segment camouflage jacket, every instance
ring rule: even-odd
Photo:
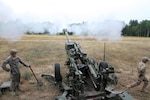
[[[137,68],[138,70],[138,76],[145,76],[146,71],[146,67],[145,63],[141,62],[140,62]]]
[[[19,63],[20,63],[25,66],[27,67],[28,65],[21,60],[18,56],[14,58],[11,56],[9,56],[2,64],[3,71],[4,70],[8,72],[9,72],[10,70],[11,74],[16,74],[20,73],[19,68]],[[10,69],[5,66],[8,64],[9,64],[10,68]]]

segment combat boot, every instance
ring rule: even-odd
[[[142,89],[140,92],[144,93],[148,93],[148,91]]]
[[[11,91],[11,95],[14,96],[18,96],[19,94],[19,92],[15,91]]]

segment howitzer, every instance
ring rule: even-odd
[[[67,40],[65,44],[65,48],[67,56],[67,59],[65,64],[68,68],[70,70],[66,73],[65,78],[67,80],[62,81],[62,76],[60,73],[60,64],[58,63],[55,64],[55,75],[48,75],[42,74],[42,78],[43,77],[49,80],[59,86],[60,90],[64,91],[63,92],[63,94],[57,97],[56,96],[56,100],[101,100],[134,100],[132,96],[128,94],[128,92],[119,91],[115,91],[114,89],[110,87],[110,85],[115,84],[117,84],[117,76],[116,78],[114,67],[109,64],[105,61],[103,61],[99,63],[97,62],[93,59],[89,58],[85,52],[83,52],[83,51],[78,43],[70,40],[67,30],[63,30],[66,36]]]

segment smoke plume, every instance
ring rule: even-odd
[[[94,37],[99,40],[105,39],[110,40],[119,40],[121,36],[121,32],[124,26],[125,26],[124,22],[116,20],[105,20],[103,21],[99,19],[96,19],[88,21],[81,23],[82,22],[78,22],[72,23],[74,22],[70,20],[70,21],[65,18],[66,17],[61,17],[61,22],[60,19],[55,19],[55,21],[51,20],[45,21],[46,20],[38,21],[27,21],[16,16],[9,6],[6,5],[0,1],[0,23],[0,37],[5,38],[9,40],[17,40],[21,38],[26,32],[41,33],[47,31],[51,34],[55,34],[61,32],[62,32],[63,28],[67,28],[70,32],[74,32],[74,34],[80,36],[85,36],[83,35]],[[55,23],[56,22],[58,23]]]
[[[120,40],[121,38],[121,32],[125,25],[125,23],[121,21],[115,20],[106,20],[102,22],[96,21],[98,22],[94,22],[88,23],[89,22],[84,22],[81,24],[80,25],[76,24],[75,24],[70,27],[70,31],[74,32],[76,36],[77,35],[85,35],[96,38],[96,39],[101,40]]]
[[[23,24],[16,20],[17,21],[13,21],[13,16],[14,18],[13,13],[13,11],[8,6],[4,4],[0,1],[0,37],[13,40],[19,39],[23,34],[26,30],[23,28],[24,26]]]

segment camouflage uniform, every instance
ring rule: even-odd
[[[17,56],[15,57],[9,56],[2,64],[2,66],[3,70],[4,70],[8,72],[10,72],[11,86],[11,90],[16,91],[16,89],[19,89],[20,77],[19,63],[20,63],[25,66],[28,67],[26,66],[30,66],[26,64]],[[8,64],[9,64],[10,68],[10,69],[5,66]]]
[[[144,90],[147,86],[149,81],[148,80],[145,75],[146,73],[146,67],[145,63],[146,63],[150,60],[146,57],[143,57],[142,60],[142,62],[140,62],[137,68],[138,72],[138,80],[134,83],[129,86],[129,88],[131,88],[137,86],[141,84],[141,82],[144,82],[144,84],[141,91],[145,91]]]

